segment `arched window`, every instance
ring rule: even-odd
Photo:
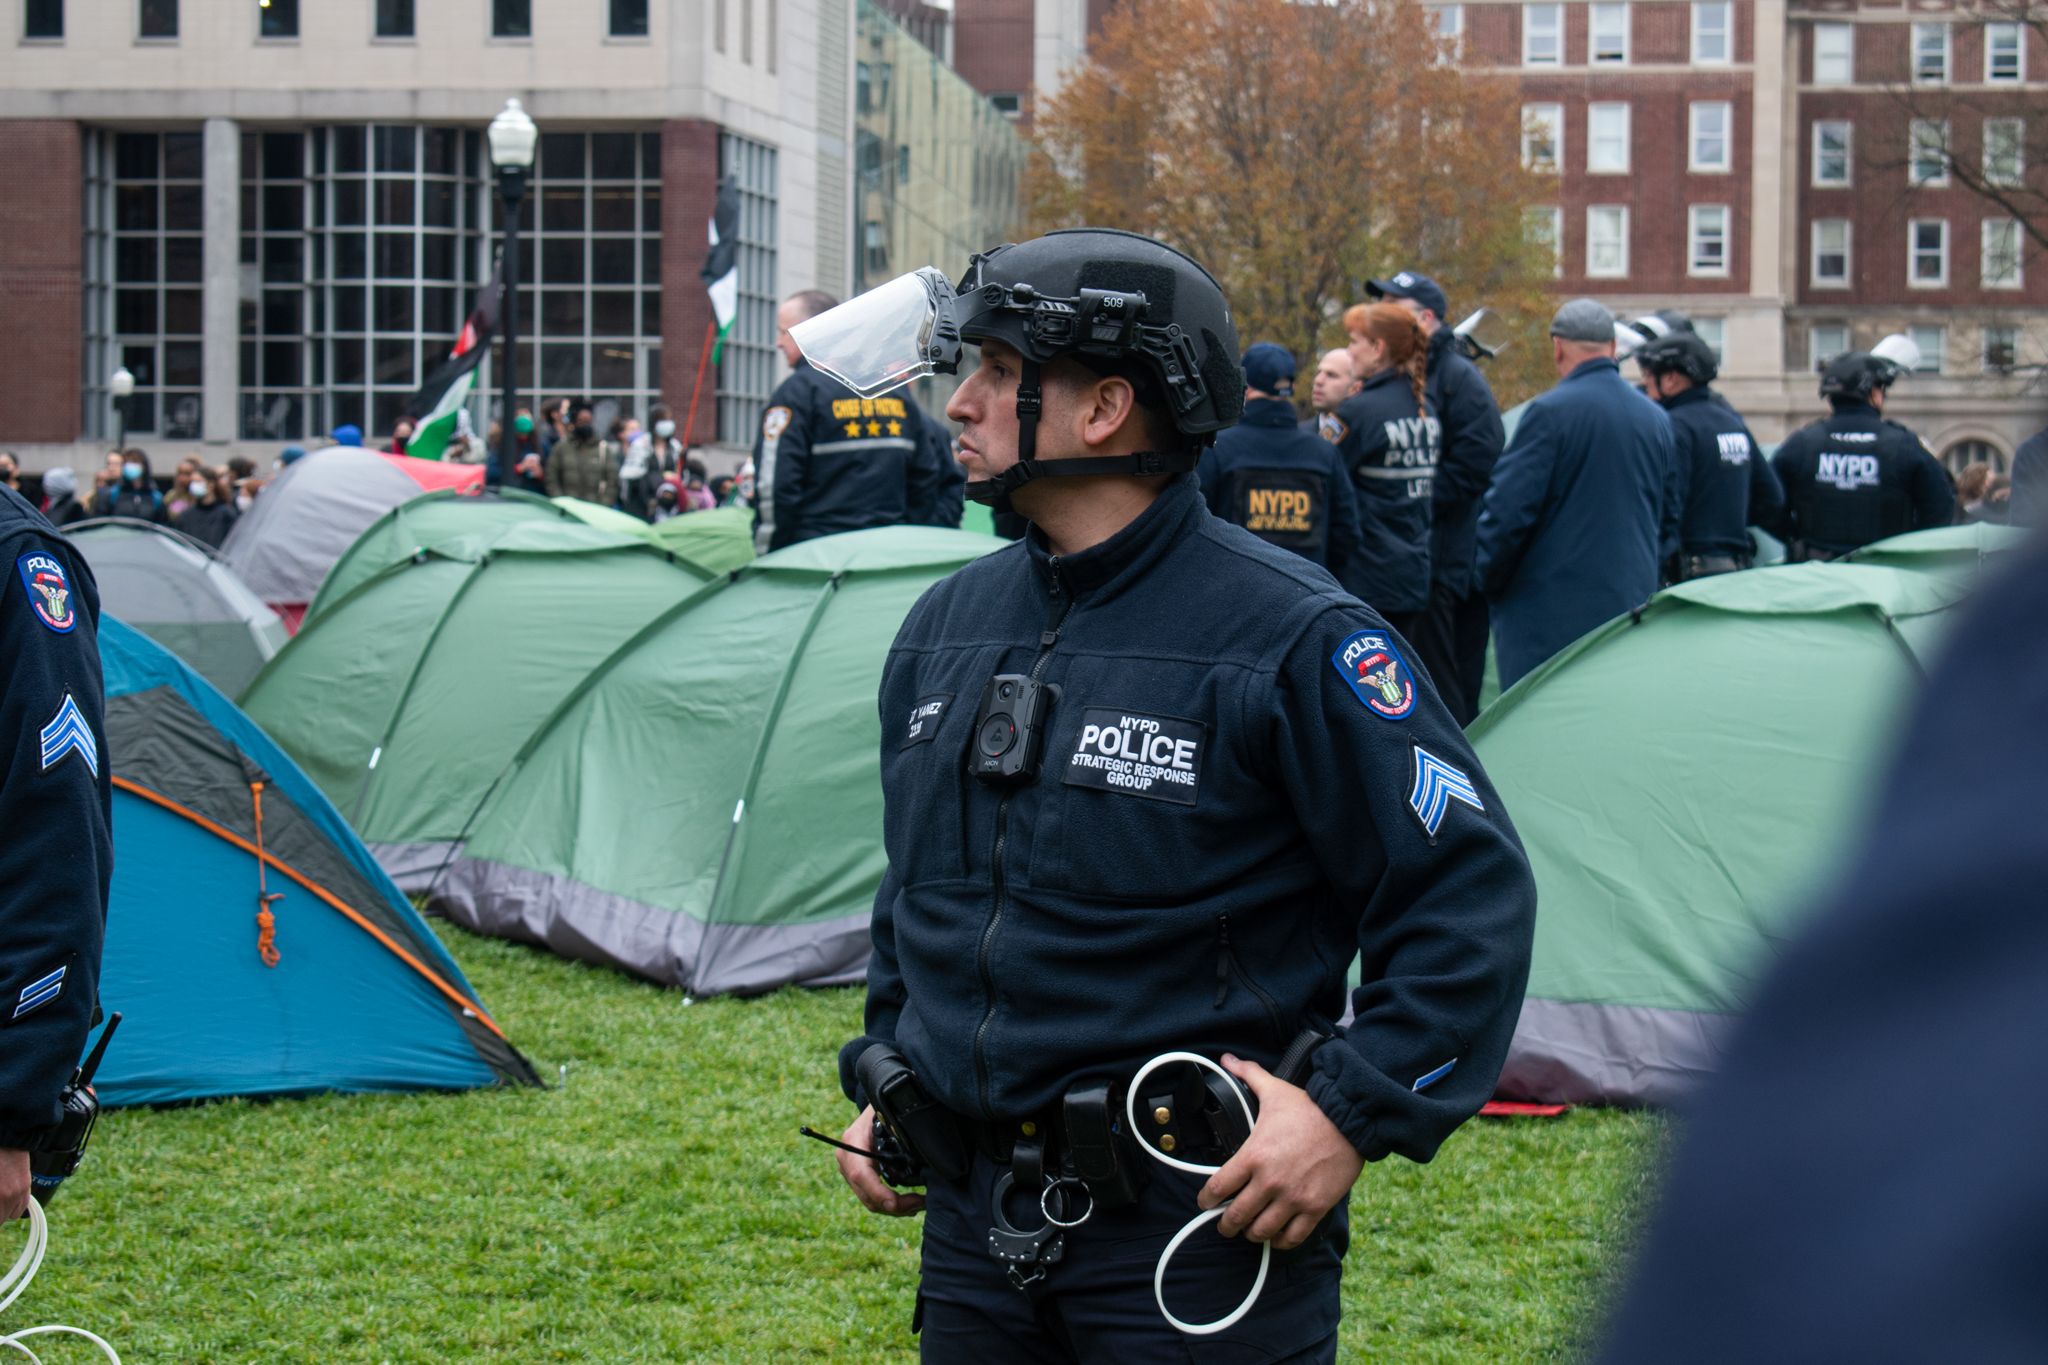
[[[1970,464],[1981,462],[1988,463],[1996,474],[2008,473],[2009,459],[2005,452],[1991,442],[1980,440],[1963,440],[1951,444],[1941,455],[1942,462],[1952,475],[1959,475]]]

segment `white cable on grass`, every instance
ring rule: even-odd
[[[25,1246],[13,1265],[0,1280],[0,1312],[4,1312],[27,1288],[35,1277],[43,1261],[48,1242],[47,1220],[40,1203],[31,1198],[28,1207],[29,1234]],[[15,1349],[36,1365],[41,1365],[40,1359],[23,1342],[24,1338],[49,1334],[68,1334],[85,1338],[100,1348],[111,1365],[121,1365],[119,1357],[110,1344],[93,1333],[73,1327],[58,1325],[44,1325],[8,1334],[0,1332],[0,1345]]]
[[[1262,1244],[1260,1262],[1256,1280],[1246,1298],[1228,1316],[1207,1324],[1190,1324],[1177,1319],[1166,1306],[1162,1287],[1168,1263],[1183,1243],[1197,1229],[1219,1218],[1234,1200],[1227,1200],[1190,1221],[1170,1240],[1155,1268],[1155,1299],[1163,1316],[1173,1328],[1190,1335],[1206,1335],[1220,1332],[1236,1324],[1252,1309],[1262,1292],[1269,1271],[1272,1251],[1270,1242]],[[1193,1064],[1223,1077],[1242,1108],[1248,1132],[1257,1122],[1243,1093],[1241,1084],[1213,1060],[1189,1052],[1169,1052],[1153,1058],[1135,1075],[1126,1093],[1126,1120],[1134,1137],[1142,1131],[1135,1116],[1135,1102],[1143,1080],[1162,1065],[1178,1062]],[[1197,1164],[1171,1157],[1141,1138],[1138,1143],[1153,1158],[1169,1166],[1189,1173],[1213,1175],[1222,1167]]]

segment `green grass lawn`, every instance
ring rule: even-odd
[[[861,993],[843,990],[699,1003],[602,971],[436,925],[488,1005],[552,1082],[566,1063],[567,1088],[409,1097],[365,1096],[116,1113],[103,1120],[87,1163],[52,1208],[53,1251],[36,1284],[0,1326],[67,1321],[110,1337],[126,1361],[213,1365],[244,1362],[909,1361],[918,1225],[864,1214],[837,1182],[828,1150],[796,1135],[801,1121],[836,1132],[852,1115],[836,1090],[835,1049],[858,1025]],[[1664,1122],[1646,1115],[1580,1111],[1561,1121],[1474,1122],[1424,1168],[1393,1158],[1368,1169],[1354,1198],[1354,1239],[1345,1281],[1345,1359],[1511,1362],[1575,1357],[1596,1321],[1664,1141]],[[82,1342],[46,1349],[52,1364],[100,1358]],[[18,1233],[0,1236],[10,1262]]]

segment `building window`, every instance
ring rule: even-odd
[[[1523,59],[1525,65],[1558,65],[1561,60],[1562,5],[1554,3],[1524,5],[1523,10]]]
[[[2017,289],[2022,287],[2022,239],[2020,222],[2009,218],[1989,218],[1982,222],[1982,286],[1988,289]]]
[[[1720,317],[1706,317],[1694,316],[1692,320],[1695,334],[1710,348],[1718,365],[1724,358],[1725,319]]]
[[[1949,154],[1949,124],[1945,121],[1913,120],[1910,125],[1910,180],[1915,187],[1942,187],[1948,184]]]
[[[1690,105],[1690,169],[1695,172],[1708,173],[1727,172],[1730,167],[1730,143],[1732,131],[1732,104],[1725,102],[1703,102]]]
[[[27,39],[61,39],[64,35],[64,15],[63,0],[25,0],[23,37]]]
[[[1630,14],[1628,3],[1593,3],[1590,7],[1590,59],[1593,64],[1626,64],[1629,59]]]
[[[1523,160],[1526,168],[1556,173],[1560,165],[1564,128],[1564,110],[1561,104],[1523,105]]]
[[[1940,374],[1944,372],[1947,328],[1936,325],[1915,325],[1908,329],[1909,335],[1921,354],[1921,363],[1915,368],[1914,373]]]
[[[115,419],[106,385],[119,360],[108,334],[110,329],[111,224],[114,211],[112,135],[97,129],[81,129],[82,223],[82,398],[80,437],[91,441],[111,438]]]
[[[410,38],[415,36],[414,0],[377,0],[375,15],[375,35],[381,38]]]
[[[1840,23],[1815,23],[1813,27],[1813,80],[1816,85],[1846,85],[1854,82],[1854,25]]]
[[[1815,219],[1811,225],[1812,265],[1812,284],[1817,287],[1848,287],[1851,240],[1851,222],[1846,219]]]
[[[2018,329],[2012,326],[1988,325],[1983,328],[1983,368],[1987,373],[2010,374],[2016,366],[2017,356]]]
[[[1915,83],[1930,84],[1946,83],[1949,78],[1950,50],[1950,29],[1946,23],[1917,23],[1912,26],[1912,75]]]
[[[101,201],[88,208],[88,240],[97,237],[100,250],[87,258],[89,359],[103,345],[98,372],[86,377],[101,387],[114,365],[124,365],[136,378],[136,390],[127,407],[129,433],[188,440],[201,438],[201,356],[203,261],[202,134],[191,132],[98,135],[88,162]]]
[[[1433,23],[1433,29],[1442,46],[1444,58],[1455,58],[1462,54],[1463,20],[1463,4],[1440,4],[1427,7]]]
[[[615,37],[644,37],[649,35],[649,0],[609,0],[609,35]]]
[[[996,110],[1007,118],[1016,119],[1021,115],[1021,95],[1013,92],[1001,92],[988,95],[989,102]]]
[[[492,36],[503,38],[529,38],[531,34],[531,0],[492,0]]]
[[[2025,122],[2021,119],[1986,119],[1984,125],[1984,177],[1991,185],[2012,188],[2019,187],[2023,183]]]
[[[1524,210],[1524,232],[1527,240],[1547,250],[1552,262],[1551,275],[1557,279],[1563,276],[1562,234],[1563,210],[1557,207],[1533,207]]]
[[[259,37],[269,39],[296,39],[299,35],[299,11],[298,0],[258,0],[259,10]]]
[[[1991,23],[1984,26],[1985,44],[1985,81],[1990,82],[2018,82],[2024,80],[2024,54],[2023,27],[2017,23]]]
[[[176,39],[179,34],[178,0],[140,0],[139,11],[139,36],[143,38]]]
[[[1813,369],[1817,372],[1850,349],[1850,335],[1848,326],[1839,324],[1815,324],[1809,330],[1809,360]]]
[[[1628,275],[1628,208],[1624,206],[1590,206],[1587,211],[1587,254],[1586,275],[1597,278],[1622,278]]]
[[[1848,186],[1851,182],[1852,122],[1845,120],[1821,120],[1813,124],[1813,183],[1817,186]]]
[[[1909,286],[1916,288],[1945,288],[1948,282],[1948,225],[1946,219],[1917,219],[1909,221]]]
[[[309,211],[308,134],[295,131],[243,135],[240,162],[241,197],[240,242],[243,273],[240,308],[238,437],[255,440],[297,440],[326,429],[315,389],[321,378],[312,362],[308,336],[316,332],[308,283],[317,268],[310,258],[325,241],[320,213]]]
[[[1627,173],[1630,168],[1630,104],[1617,102],[1613,103],[1593,103],[1588,106],[1588,155],[1587,170],[1591,173]]]
[[[1692,61],[1698,64],[1722,64],[1732,61],[1731,30],[1731,4],[1724,0],[1715,0],[1711,3],[1694,3],[1691,8],[1692,30]]]
[[[760,416],[775,379],[778,291],[778,166],[776,149],[729,133],[720,134],[720,174],[737,178],[740,200],[738,279],[740,309],[720,362],[718,390],[720,440],[735,444],[750,444],[759,428]]]
[[[1688,256],[1688,275],[1702,277],[1726,277],[1729,273],[1728,244],[1728,208],[1724,206],[1694,205],[1689,209]]]

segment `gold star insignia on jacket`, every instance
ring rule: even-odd
[[[845,429],[846,433],[849,438],[858,437],[860,433],[860,423],[857,421],[847,423]]]
[[[879,436],[882,430],[880,422],[870,421],[867,426],[869,436]]]
[[[887,425],[888,433],[892,436],[901,436],[901,423],[892,419]]]

